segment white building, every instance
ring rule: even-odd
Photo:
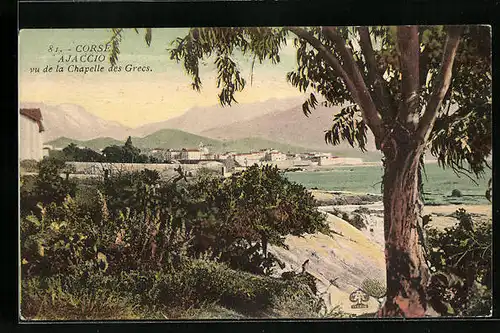
[[[165,152],[165,159],[168,160],[174,160],[181,159],[181,151],[171,149],[167,149]]]
[[[201,158],[202,152],[198,149],[182,149],[180,159],[183,160],[201,160]]]
[[[335,157],[334,157],[320,157],[318,163],[319,166],[334,165],[359,165],[363,164],[363,160],[360,158]]]
[[[264,158],[265,154],[264,152],[252,152],[250,153],[243,153],[235,154],[234,157],[235,161],[242,166],[250,166],[261,161]]]
[[[272,151],[267,153],[266,152],[265,160],[268,161],[283,161],[287,159],[287,155],[283,153],[276,151]]]
[[[43,138],[42,133],[44,129],[42,122],[42,117],[40,109],[20,109],[19,124],[19,160],[25,160],[32,159],[37,161],[43,159]]]

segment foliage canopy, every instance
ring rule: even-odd
[[[428,141],[429,152],[438,159],[440,164],[459,172],[466,170],[480,175],[488,165],[487,159],[491,152],[491,28],[487,26],[430,26],[408,27],[376,26],[372,27],[249,27],[214,28],[191,28],[186,35],[171,42],[170,58],[180,63],[191,77],[193,89],[200,91],[202,87],[199,66],[202,61],[211,60],[215,63],[217,71],[216,86],[220,88],[219,99],[223,106],[236,102],[236,95],[248,85],[235,58],[240,54],[253,57],[254,61],[279,63],[283,47],[292,42],[296,50],[296,69],[286,74],[287,80],[308,96],[303,105],[303,112],[308,116],[319,103],[328,106],[342,106],[342,111],[333,116],[331,128],[325,131],[325,142],[335,145],[345,140],[352,146],[365,150],[368,128],[374,133],[377,145],[381,149],[388,132],[393,131],[399,122],[408,130],[417,132],[421,140]],[[122,29],[114,29],[112,37],[111,63],[117,63]],[[149,45],[152,33],[151,29],[146,29],[145,39]]]

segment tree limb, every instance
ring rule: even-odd
[[[363,118],[366,124],[372,131],[375,137],[377,149],[379,148],[379,144],[383,137],[383,129],[381,115],[377,110],[376,106],[368,90],[365,82],[351,51],[347,48],[344,40],[337,32],[335,27],[322,27],[322,32],[337,48],[344,62],[344,66],[343,67],[350,76],[351,77],[359,98],[359,102],[358,103],[362,111]]]
[[[434,88],[432,94],[429,99],[428,103],[417,130],[417,137],[423,144],[427,141],[431,132],[443,100],[451,83],[452,75],[452,68],[456,53],[460,40],[463,29],[463,27],[450,27],[448,34],[439,73],[433,83]]]
[[[420,54],[420,48],[418,34],[418,26],[400,26],[397,31],[398,44],[401,55],[401,70],[402,74],[401,87],[403,101],[398,114],[398,119],[410,130],[414,130],[418,127],[419,111],[419,96],[418,94],[420,82],[419,60]]]
[[[348,74],[341,65],[339,61],[325,45],[318,39],[312,34],[303,28],[293,27],[286,28],[299,37],[305,40],[313,47],[318,51],[323,58],[344,81],[355,102],[359,103],[358,93],[356,87]]]
[[[374,100],[382,116],[387,116],[391,119],[394,112],[390,93],[381,72],[378,68],[370,36],[368,27],[358,27],[358,32],[360,36],[360,42],[361,50],[365,59],[368,72],[369,84],[374,87],[375,96]]]

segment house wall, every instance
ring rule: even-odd
[[[166,151],[165,154],[165,159],[169,160],[176,159],[180,159],[181,157],[181,152],[179,151]]]
[[[19,159],[24,160],[28,159],[41,160],[43,157],[43,142],[42,133],[44,132],[39,132],[39,125],[34,121],[20,114],[19,119]]]
[[[321,157],[318,164],[319,166],[332,165],[354,165],[363,164],[363,160],[360,158],[343,158],[341,157],[337,158],[333,158]]]
[[[200,160],[201,158],[201,152],[199,151],[189,151],[188,154],[188,159],[191,160]]]
[[[76,173],[91,175],[100,175],[104,174],[104,170],[110,170],[111,173],[116,172],[125,172],[138,171],[146,169],[158,171],[161,175],[167,176],[171,175],[175,175],[178,173],[173,169],[177,169],[180,165],[184,171],[189,172],[194,176],[198,170],[202,168],[210,169],[219,172],[222,176],[226,171],[225,165],[219,162],[215,162],[192,164],[168,164],[128,163],[110,163],[88,162],[66,162],[66,164],[74,166]]]
[[[185,160],[200,160],[201,158],[201,152],[199,151],[181,151],[181,154],[180,159]]]
[[[261,152],[254,152],[256,153],[243,154],[239,154],[234,156],[235,161],[239,163],[242,166],[246,166],[244,165],[250,166],[256,163],[259,164],[260,161],[265,157],[265,153]]]

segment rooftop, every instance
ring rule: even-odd
[[[24,109],[20,109],[20,114],[38,123],[39,128],[39,132],[45,131],[42,122],[43,118],[41,112],[39,108],[35,108],[31,109],[23,108]]]

